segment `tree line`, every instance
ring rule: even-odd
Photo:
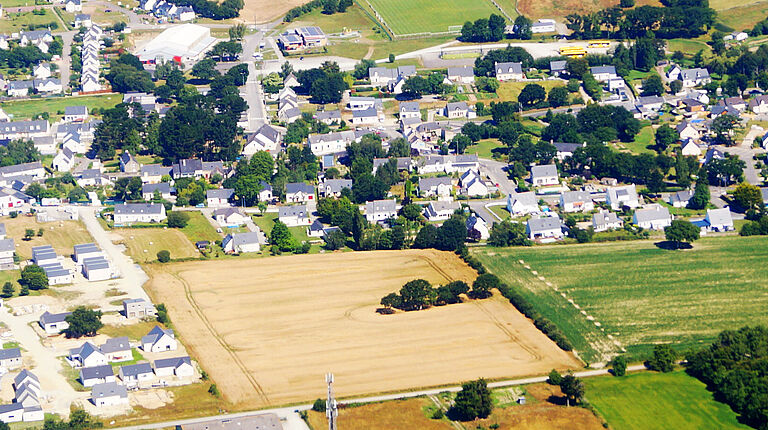
[[[313,0],[300,6],[295,7],[289,10],[283,18],[283,22],[290,22],[303,15],[311,12],[316,9],[322,8],[323,13],[328,15],[336,13],[343,13],[354,4],[352,0]]]
[[[169,0],[169,2],[180,6],[191,6],[195,13],[205,18],[221,20],[239,17],[240,10],[244,7],[244,0],[225,0],[221,2],[210,0]]]

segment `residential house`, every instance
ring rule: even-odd
[[[22,364],[22,358],[20,349],[18,347],[14,348],[10,348],[0,349],[0,367],[7,369],[12,369],[20,367]]]
[[[419,193],[422,197],[450,197],[453,187],[451,178],[446,176],[447,177],[435,177],[421,178],[418,183]]]
[[[369,108],[364,110],[353,110],[352,114],[353,114],[351,121],[352,125],[372,125],[377,124],[380,120],[379,114],[377,108]]]
[[[234,196],[234,189],[222,188],[220,189],[212,189],[206,190],[207,207],[213,208],[228,207],[232,205],[230,203]]]
[[[534,192],[529,192],[513,193],[508,195],[506,208],[511,215],[516,216],[522,216],[531,213],[539,212],[540,209],[538,205],[538,201]]]
[[[140,177],[144,184],[151,184],[160,183],[165,175],[169,177],[171,176],[172,167],[168,166],[164,166],[157,164],[152,164],[150,165],[141,165],[140,172]]]
[[[691,113],[704,111],[707,105],[705,103],[695,99],[686,98],[681,100],[679,104],[681,106],[686,110],[684,111]]]
[[[76,14],[74,20],[74,27],[77,28],[83,27],[88,28],[92,27],[92,22],[91,15],[89,14]]]
[[[125,405],[129,403],[126,387],[115,382],[108,382],[110,383],[97,384],[92,387],[92,393],[91,395],[93,403],[98,407]]]
[[[467,230],[467,234],[468,238],[478,241],[481,240],[486,240],[490,237],[490,232],[488,227],[484,220],[473,213],[467,219],[466,224]]]
[[[681,70],[678,79],[682,81],[684,88],[688,88],[707,84],[711,82],[711,78],[707,69],[705,68],[694,68],[688,69]]]
[[[734,225],[730,210],[729,208],[725,207],[726,208],[711,209],[707,209],[705,220],[707,224],[707,230],[719,232],[730,231],[734,230]]]
[[[562,161],[569,157],[572,157],[574,152],[579,148],[586,146],[586,143],[580,143],[582,144],[574,143],[551,142],[556,149],[556,158]]]
[[[561,219],[555,217],[533,217],[528,220],[526,224],[526,232],[531,240],[555,240],[562,239],[564,235],[562,229]]]
[[[326,228],[319,219],[316,219],[306,230],[308,236],[313,237],[323,237],[325,233]]]
[[[369,78],[371,85],[375,87],[385,87],[396,81],[401,77],[406,78],[417,75],[415,66],[401,66],[396,68],[391,69],[383,67],[372,67],[368,69]]]
[[[516,81],[523,80],[524,76],[522,68],[522,63],[518,62],[503,62],[501,63],[495,63],[495,66],[494,66],[496,78],[501,82],[506,81]]]
[[[592,227],[595,232],[599,232],[608,230],[613,229],[619,229],[623,227],[623,222],[615,213],[607,211],[602,210],[597,213],[593,214],[592,219]]]
[[[55,155],[57,152],[57,147],[56,142],[53,136],[40,136],[32,138],[34,146],[38,151],[41,155]]]
[[[554,164],[550,164],[548,165],[539,165],[531,167],[531,183],[535,186],[540,186],[559,185],[559,178],[556,165]]]
[[[50,131],[48,120],[33,120],[31,121],[22,121],[0,122],[0,139],[16,140],[23,139],[31,139],[36,137],[49,135]],[[28,165],[31,163],[26,163],[23,165]],[[35,163],[39,165],[41,163],[37,162]]]
[[[702,151],[699,145],[692,139],[685,139],[681,146],[681,154],[684,156],[692,156],[699,157],[702,155]]]
[[[473,84],[475,80],[475,76],[473,67],[469,66],[463,66],[459,67],[447,67],[447,79],[451,82],[455,84]]]
[[[45,63],[41,62],[33,67],[33,74],[34,78],[39,79],[44,79],[52,77],[51,65],[49,63]]]
[[[380,200],[370,201],[365,204],[365,217],[370,222],[381,222],[398,217],[397,216],[397,208],[396,200]]]
[[[147,183],[142,185],[142,195],[143,199],[149,201],[155,198],[155,193],[158,193],[161,198],[167,200],[171,198],[173,189],[168,182],[161,182],[157,183]]]
[[[48,43],[53,42],[54,39],[50,31],[51,30],[36,30],[32,31],[24,31],[20,32],[19,37],[19,46],[27,46],[30,44],[38,44],[39,42],[43,42]]]
[[[46,311],[39,317],[38,323],[45,333],[49,335],[58,335],[61,331],[67,329],[70,324],[66,321],[66,317],[72,314],[71,312],[67,312],[55,314]]]
[[[768,113],[768,95],[759,95],[749,101],[748,107],[753,113],[757,114],[761,114]]]
[[[535,34],[544,33],[551,33],[556,32],[556,21],[552,19],[539,19],[531,24],[531,32]]]
[[[6,423],[21,422],[23,418],[24,408],[23,404],[17,403],[12,403],[8,404],[4,404],[0,405],[0,421]]]
[[[436,221],[446,220],[450,218],[456,210],[461,208],[460,202],[450,201],[432,201],[424,209],[424,215],[428,220],[433,222]]]
[[[311,223],[308,211],[305,205],[296,205],[292,206],[280,206],[278,209],[278,219],[289,227],[305,225],[310,225]]]
[[[585,191],[567,191],[560,194],[560,203],[561,209],[565,212],[588,212],[594,210],[594,204],[589,192]]]
[[[57,94],[63,92],[63,87],[59,78],[46,78],[44,79],[37,79],[33,80],[33,84],[35,89],[38,93],[51,94]]]
[[[268,124],[264,124],[254,133],[248,135],[247,139],[242,151],[242,155],[249,157],[260,151],[276,151],[279,147],[282,137],[281,132],[276,128]]]
[[[97,245],[93,243],[86,243],[84,244],[78,244],[74,245],[73,250],[73,259],[79,264],[81,264],[88,258],[100,257],[104,255]]]
[[[80,347],[70,350],[69,357],[70,361],[74,364],[75,367],[90,367],[109,364],[106,355],[97,347],[86,340]]]
[[[615,67],[616,66],[601,66],[591,67],[590,71],[596,80],[600,82],[608,82],[609,80],[618,78]]]
[[[122,382],[127,385],[130,386],[154,379],[154,374],[150,363],[139,363],[135,364],[121,366],[119,370],[119,375]]]
[[[610,206],[612,210],[619,210],[626,207],[633,209],[639,206],[639,199],[634,184],[630,185],[618,187],[612,187],[607,190],[606,195],[606,203]]]
[[[249,217],[238,208],[231,207],[229,208],[219,208],[213,211],[213,218],[221,227],[235,227],[246,224]]]
[[[740,113],[744,111],[747,106],[747,102],[743,98],[739,97],[729,97],[724,100],[718,101],[718,105],[724,106],[735,109]]]
[[[318,121],[323,123],[327,125],[340,124],[342,120],[341,111],[339,110],[331,110],[329,111],[319,111],[314,114],[314,118]]]
[[[475,173],[470,175],[461,181],[461,186],[460,193],[467,196],[474,197],[485,196],[489,194],[491,190],[490,184],[485,182],[478,174]]]
[[[689,122],[684,120],[676,126],[676,130],[680,136],[681,140],[686,138],[695,139],[699,139],[700,135],[699,131]]]
[[[284,80],[283,84],[285,88],[292,88],[301,86],[293,72],[291,72]]]
[[[80,368],[80,381],[84,387],[92,387],[97,384],[101,384],[111,382],[115,382],[116,378],[111,365],[101,365],[100,366],[86,367]]]
[[[154,306],[149,302],[141,298],[134,298],[132,299],[127,299],[123,300],[123,315],[127,318],[136,318],[155,317],[157,312]]]
[[[81,12],[82,10],[82,5],[81,0],[67,0],[65,3],[65,10],[70,13]]]
[[[398,172],[410,172],[412,167],[412,161],[410,157],[396,157],[396,168]],[[373,158],[373,165],[372,174],[375,175],[378,170],[378,168],[390,162],[391,158]]]
[[[652,204],[640,209],[636,210],[633,216],[633,224],[642,228],[656,230],[661,230],[670,225],[671,225],[672,218],[667,208],[657,204]]]
[[[85,122],[88,118],[88,111],[87,106],[83,105],[77,105],[75,106],[66,106],[63,119],[66,122]]]
[[[182,178],[186,177],[210,179],[211,176],[217,173],[226,178],[229,174],[229,170],[224,167],[223,162],[219,161],[210,162],[206,162],[199,159],[183,159],[172,166],[172,175],[174,179]]]
[[[563,60],[559,60],[555,61],[550,61],[550,74],[555,77],[560,77],[567,74],[567,61]]]
[[[679,191],[674,193],[669,196],[668,202],[674,207],[678,208],[682,208],[687,207],[688,204],[693,195],[693,193],[689,190]]]
[[[70,171],[74,167],[75,159],[75,154],[68,148],[64,148],[53,158],[52,162],[52,166],[56,171],[61,172],[66,172]]]
[[[260,184],[261,189],[259,192],[259,196],[258,198],[260,202],[269,202],[273,200],[272,186],[265,181],[261,181]]]
[[[400,120],[412,118],[416,118],[420,120],[421,118],[420,106],[418,102],[401,102],[399,108],[399,118]]]
[[[320,190],[324,197],[340,197],[344,188],[350,189],[351,191],[352,185],[352,180],[346,179],[325,179],[322,184]]]
[[[182,356],[184,357],[179,357],[164,359],[158,359],[153,364],[155,374],[159,377],[175,376],[182,377],[191,377],[194,373],[194,369],[188,356]]]
[[[472,118],[476,117],[475,112],[471,109],[469,107],[467,103],[462,101],[463,102],[458,102],[448,103],[443,110],[443,115],[449,119],[466,118]]]
[[[637,102],[638,108],[643,111],[650,112],[658,112],[661,108],[666,102],[664,98],[659,96],[642,96],[637,98]]]
[[[228,234],[222,241],[222,247],[225,252],[230,253],[240,253],[259,252],[261,245],[259,241],[260,231],[254,231],[256,232],[232,233]]]
[[[11,81],[7,83],[7,88],[6,90],[9,97],[24,97],[28,96],[31,90],[34,90],[34,85],[33,81],[29,80],[20,80],[18,81]]]
[[[132,352],[129,338],[124,336],[125,337],[109,338],[100,348],[101,352],[104,354],[109,362],[116,362],[132,360]]]
[[[286,183],[286,191],[285,198],[287,203],[306,203],[314,200],[315,194],[315,187],[302,182],[298,183]]]
[[[144,352],[157,352],[172,351],[178,349],[178,343],[172,330],[168,329],[164,329],[157,325],[149,331],[147,335],[142,337],[141,342],[141,347]]]
[[[348,102],[348,106],[350,110],[354,111],[359,110],[367,110],[374,109],[380,104],[380,100],[373,97],[350,97]]]
[[[263,414],[232,418],[228,417],[224,418],[217,418],[205,421],[188,424],[184,424],[177,426],[177,430],[231,430],[238,429],[267,430],[280,430],[284,428],[279,417],[276,414],[270,413],[268,414]]]
[[[316,134],[308,136],[308,144],[313,154],[319,156],[342,153],[345,151],[348,144],[361,138],[363,136],[358,137],[356,131],[347,130],[349,131],[325,133],[327,134]]]
[[[114,212],[114,223],[117,225],[129,225],[135,223],[158,223],[164,221],[167,217],[164,205],[159,203],[128,203],[124,204],[116,204]]]
[[[132,156],[127,149],[120,154],[119,159],[120,167],[120,171],[126,173],[139,173],[141,166],[136,159]]]
[[[77,180],[77,184],[82,187],[91,186],[112,186],[113,182],[105,175],[98,169],[87,169],[81,172]]]

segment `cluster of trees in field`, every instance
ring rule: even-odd
[[[309,2],[291,9],[287,12],[283,19],[284,22],[290,22],[301,16],[310,12],[316,9],[322,8],[322,12],[328,15],[336,13],[343,13],[354,4],[352,0],[313,0]]]
[[[566,27],[573,31],[574,38],[591,39],[606,37],[621,39],[636,38],[644,35],[649,31],[653,31],[661,38],[694,38],[706,33],[715,23],[716,12],[710,8],[708,0],[662,0],[664,7],[642,6],[631,9],[625,9],[620,6],[610,7],[594,13],[586,14],[570,14],[566,16]]]
[[[350,87],[354,80],[350,74],[343,73],[336,62],[326,61],[320,67],[296,72],[296,78],[301,85],[297,90],[298,92],[310,95],[312,103],[324,104],[340,102],[344,91]],[[291,67],[284,65],[280,75],[284,78],[293,71]]]
[[[180,6],[191,6],[195,13],[205,18],[221,20],[239,17],[240,10],[244,7],[244,0],[225,0],[221,2],[210,0],[170,0],[170,2]]]
[[[453,281],[445,285],[434,287],[427,281],[423,279],[412,280],[403,285],[398,293],[391,293],[381,298],[381,304],[384,308],[378,311],[385,313],[392,313],[394,308],[406,311],[422,310],[434,306],[440,306],[462,302],[461,295],[465,295],[472,299],[484,299],[492,296],[492,289],[498,286],[498,280],[493,274],[480,274],[474,281],[471,290],[469,285],[463,281]]]
[[[685,356],[687,372],[707,384],[708,388],[714,392],[716,398],[726,403],[750,425],[756,428],[765,428],[768,424],[768,383],[768,365],[768,330],[763,325],[753,327],[744,327],[738,330],[727,330],[720,333],[716,341],[706,349],[696,352],[690,352]]]

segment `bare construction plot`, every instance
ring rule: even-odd
[[[553,368],[566,369],[583,365],[574,356],[559,349],[512,306],[497,294],[494,298],[394,315],[379,315],[375,311],[382,296],[398,289],[408,280],[423,278],[437,284],[459,279],[471,282],[476,274],[454,254],[430,250],[409,250],[347,253],[185,263],[150,267],[152,278],[148,288],[154,300],[167,304],[174,326],[188,348],[214,380],[227,399],[242,406],[276,405],[309,400],[322,396],[325,390],[324,374],[332,371],[336,376],[336,389],[339,397],[452,384],[479,377],[492,378],[517,377],[545,373]]]

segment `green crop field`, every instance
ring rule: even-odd
[[[73,97],[69,96],[63,97],[53,97],[14,101],[3,102],[3,108],[6,113],[13,116],[14,119],[29,119],[43,112],[48,112],[52,119],[62,117],[66,106],[86,105],[89,109],[98,108],[104,109],[113,107],[122,101],[122,96],[119,94],[105,94],[107,95]]]
[[[511,285],[519,287],[528,300],[544,315],[556,323],[571,341],[579,354],[587,363],[604,361],[625,348],[629,354],[640,356],[649,352],[659,342],[676,344],[679,350],[703,346],[724,329],[734,329],[749,324],[768,323],[766,286],[768,277],[763,265],[768,258],[768,237],[724,237],[707,237],[697,241],[691,250],[676,251],[660,249],[651,241],[620,242],[579,245],[476,249],[475,253],[489,270]]]
[[[611,376],[584,379],[587,399],[610,425],[615,430],[651,430],[675,429],[679,430],[732,429],[748,429],[748,427],[739,423],[736,414],[726,405],[715,400],[703,383],[681,371],[666,374],[654,373],[641,373],[619,378]]]
[[[489,0],[450,0],[446,1],[434,0],[368,0],[390,27],[395,34],[404,34],[428,32],[447,32],[451,26],[461,26],[467,21],[473,21],[480,18],[487,18],[493,13],[501,14],[499,10],[495,8]]]

